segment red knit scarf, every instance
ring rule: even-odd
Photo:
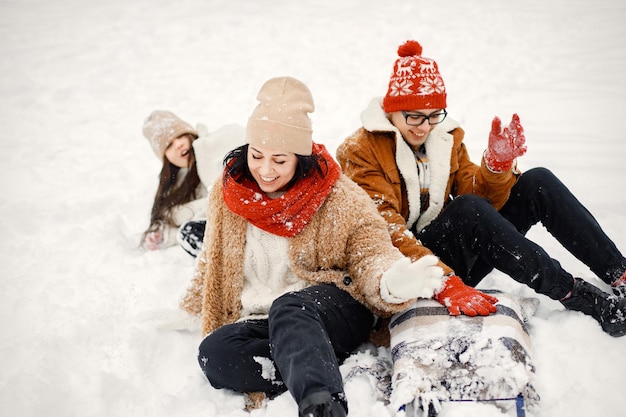
[[[339,165],[336,163],[323,145],[313,143],[313,154],[320,154],[328,164],[328,173],[323,177],[314,170],[311,176],[304,177],[295,184],[281,197],[274,199],[269,198],[259,187],[254,180],[244,179],[236,180],[230,176],[226,177],[223,189],[223,195],[225,203],[230,210],[264,231],[283,237],[294,237],[306,226],[330,193],[341,172]]]

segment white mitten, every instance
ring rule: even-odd
[[[399,304],[414,298],[431,298],[435,292],[441,289],[443,282],[443,270],[438,264],[438,258],[433,255],[426,255],[414,262],[411,262],[410,258],[405,257],[395,262],[390,269],[383,274],[380,285],[381,297],[387,302]]]

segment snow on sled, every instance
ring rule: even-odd
[[[540,399],[532,385],[534,374],[531,341],[525,323],[534,314],[539,299],[531,298],[520,299],[510,294],[489,290],[484,290],[498,298],[497,312],[488,316],[450,316],[446,308],[432,299],[419,299],[407,310],[392,317],[389,324],[391,336],[391,352],[393,363],[390,407],[397,417],[436,416],[446,402],[491,402],[504,412],[515,409],[518,417],[525,417],[525,407],[535,405]]]

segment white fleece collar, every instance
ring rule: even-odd
[[[449,116],[431,132],[425,143],[426,152],[431,169],[430,202],[429,208],[420,216],[420,185],[417,167],[413,151],[403,138],[400,132],[389,120],[382,107],[382,97],[378,97],[371,100],[370,104],[361,114],[361,120],[364,128],[371,132],[393,132],[396,139],[396,151],[395,158],[398,169],[406,185],[408,197],[409,215],[406,226],[410,228],[417,222],[417,231],[422,229],[438,216],[447,197],[445,193],[450,173],[450,162],[452,149],[454,142],[453,137],[449,132],[461,125]]]

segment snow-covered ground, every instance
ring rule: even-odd
[[[424,45],[424,55],[437,60],[448,89],[449,113],[465,127],[468,147],[477,161],[485,145],[494,114],[508,120],[513,112],[519,113],[527,134],[528,153],[520,160],[522,169],[548,165],[590,209],[621,249],[626,251],[626,141],[624,137],[626,4],[620,1],[534,0],[513,2],[452,0],[441,2],[350,0],[291,1],[199,0],[1,0],[0,5],[0,109],[1,134],[0,267],[0,414],[6,416],[245,416],[242,396],[209,387],[195,360],[200,333],[158,330],[155,320],[161,311],[174,309],[193,272],[193,259],[177,247],[150,254],[137,248],[140,235],[147,225],[159,166],[141,132],[142,121],[154,109],[170,109],[192,124],[203,122],[212,130],[230,122],[245,125],[262,82],[274,76],[291,75],[307,83],[315,97],[314,138],[332,150],[359,125],[359,114],[372,96],[384,94],[399,43],[415,38]],[[625,416],[624,387],[626,338],[607,337],[590,317],[564,311],[559,304],[540,295],[541,305],[530,325],[535,350],[536,382],[542,401],[531,417]],[[352,417],[390,415],[363,380],[353,380],[346,385]],[[540,227],[529,233],[572,273],[595,281],[588,269],[569,255]],[[254,417],[297,416],[296,405],[287,393],[250,414]],[[492,406],[468,404],[444,410],[445,417],[500,415]],[[533,292],[496,272],[482,283],[527,296]]]

